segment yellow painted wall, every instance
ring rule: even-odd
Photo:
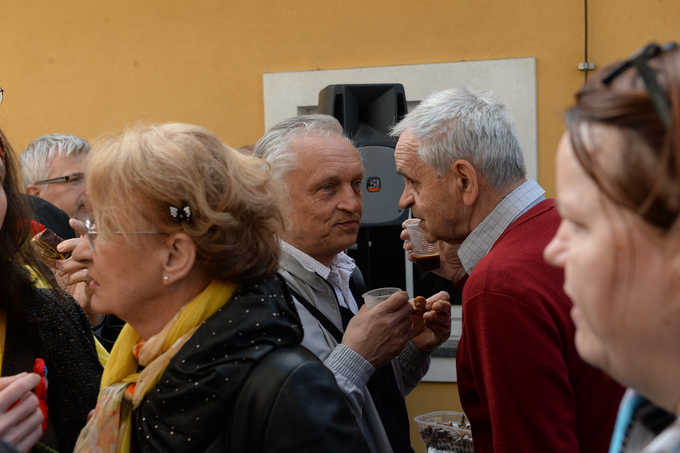
[[[234,147],[255,142],[264,131],[262,74],[272,72],[362,67],[522,57],[537,57],[539,182],[554,196],[554,152],[562,131],[561,115],[585,77],[575,68],[584,58],[584,1],[506,0],[351,0],[336,2],[317,0],[130,0],[108,1],[76,0],[0,0],[0,85],[5,91],[5,101],[0,107],[0,126],[18,151],[23,149],[33,138],[53,132],[69,132],[91,140],[101,134],[138,121],[181,121],[203,125]],[[613,59],[625,57],[649,40],[679,40],[680,4],[677,0],[591,0],[589,5],[590,59],[599,67]],[[411,415],[455,406],[455,385],[423,384],[408,400]],[[415,434],[414,446],[420,445]]]
[[[417,425],[413,420],[413,417],[435,411],[463,411],[458,395],[458,386],[454,383],[437,383],[423,382],[406,398],[407,408],[411,419],[410,428],[410,436],[412,445],[416,453],[425,453],[426,449],[419,436]]]
[[[528,0],[347,0],[340,2],[313,0],[165,0],[94,2],[90,0],[0,0],[0,85],[5,91],[5,102],[0,108],[0,125],[19,151],[34,138],[52,132],[70,132],[90,139],[130,122],[175,120],[205,125],[233,147],[255,142],[263,132],[262,74],[270,72],[443,62],[532,56],[537,57],[539,180],[552,196],[554,181],[554,150],[562,130],[560,115],[584,77],[575,67],[583,58],[583,1]],[[672,0],[644,2],[637,0],[590,0],[590,56],[598,66],[628,54],[651,39],[663,41],[679,38],[680,1]]]

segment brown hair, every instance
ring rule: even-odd
[[[142,216],[151,222],[157,230],[168,233],[183,231],[191,236],[197,247],[197,264],[211,279],[241,283],[262,279],[278,270],[280,251],[275,231],[281,220],[277,200],[279,190],[269,177],[268,166],[261,160],[243,155],[225,145],[211,133],[202,127],[177,123],[128,128],[123,134],[95,144],[88,162],[87,187],[100,234],[124,230],[125,220],[134,216]],[[180,210],[186,205],[191,209],[190,221],[177,223],[169,212],[172,205]]]
[[[604,194],[620,205],[637,213],[648,223],[664,231],[668,231],[675,225],[680,213],[680,48],[676,48],[649,59],[648,63],[659,85],[670,103],[671,119],[669,126],[665,127],[651,100],[648,89],[635,67],[628,70],[608,84],[602,82],[603,78],[618,62],[612,64],[597,73],[585,83],[576,96],[577,103],[566,112],[565,119],[574,153],[586,172],[596,183]],[[620,147],[605,151],[588,126],[596,123],[616,127],[621,134]]]
[[[22,300],[34,286],[34,276],[28,271],[29,267],[47,284],[58,301],[66,302],[65,294],[59,290],[51,273],[38,259],[29,243],[31,236],[31,212],[26,197],[20,193],[20,173],[14,157],[14,151],[0,129],[0,152],[4,155],[5,177],[2,185],[7,201],[7,208],[4,220],[0,225],[0,293],[0,307],[22,320],[32,322],[37,321],[23,308]]]

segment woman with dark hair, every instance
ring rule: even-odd
[[[17,173],[12,149],[0,130],[0,173],[3,177],[0,208],[0,337],[1,372],[2,377],[40,370],[43,374],[40,405],[46,419],[41,428],[39,437],[34,430],[22,439],[4,438],[25,451],[37,440],[54,450],[71,451],[89,412],[95,405],[101,371],[88,319],[78,304],[67,295],[54,287],[43,289],[36,288],[36,276],[45,283],[54,283],[37,259],[29,245],[31,227],[29,211],[24,199],[17,190]],[[17,377],[19,381],[31,380],[29,387],[35,382],[36,377]],[[29,395],[23,399],[34,400]],[[50,374],[44,379],[48,369]]]
[[[557,200],[563,221],[555,237],[545,250],[546,260],[565,269],[565,290],[574,302],[572,317],[577,328],[575,341],[579,354],[588,362],[601,368],[629,389],[621,404],[610,452],[663,452],[680,451],[680,318],[680,119],[680,49],[674,44],[659,46],[652,43],[628,60],[612,64],[595,75],[578,91],[576,104],[566,112],[567,129],[559,145],[557,159]]]

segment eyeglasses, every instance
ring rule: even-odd
[[[659,46],[655,41],[632,55],[629,60],[625,61],[613,68],[603,77],[602,81],[605,85],[609,85],[616,78],[632,67],[636,67],[645,84],[658,115],[664,124],[666,128],[670,125],[671,117],[671,108],[669,100],[660,87],[653,72],[647,63],[648,60],[662,53],[669,51],[678,47],[676,43],[672,42]]]
[[[94,253],[96,251],[94,241],[99,234],[96,230],[95,223],[89,219],[85,219],[86,232],[86,236],[88,240],[91,249]],[[148,231],[128,232],[124,232],[118,231],[113,233],[118,235],[125,234],[168,234],[168,233],[157,231]]]
[[[2,104],[3,100],[3,95],[4,91],[1,87],[0,90],[0,104]]]
[[[57,183],[61,183],[77,185],[83,183],[85,180],[85,175],[82,173],[76,173],[71,175],[50,179],[38,181],[34,183],[35,185],[42,184]]]

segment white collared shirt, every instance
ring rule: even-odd
[[[348,309],[356,315],[358,307],[349,287],[349,282],[355,267],[355,261],[343,252],[339,253],[333,260],[329,268],[317,260],[288,243],[280,239],[281,249],[286,252],[296,259],[306,269],[316,273],[330,283],[334,290],[337,298],[340,305]]]

